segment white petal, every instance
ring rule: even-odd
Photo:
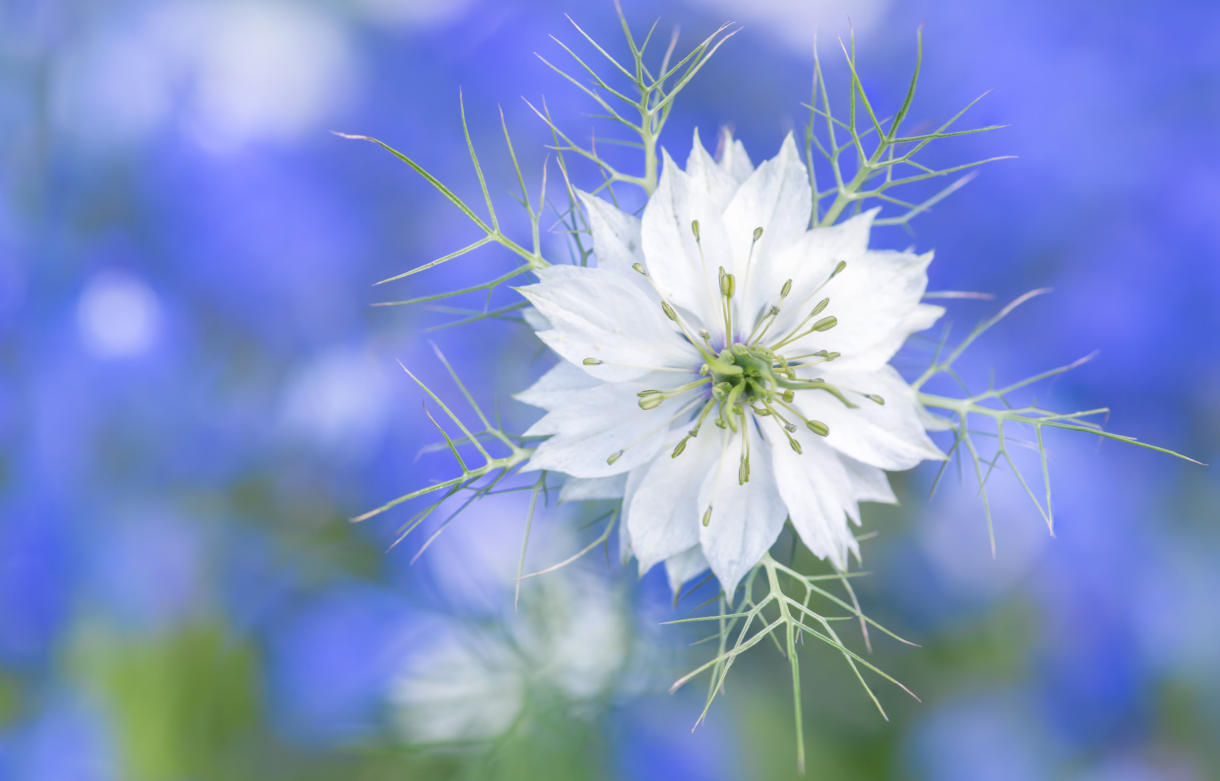
[[[824,375],[827,382],[836,385],[856,407],[850,409],[829,393],[821,390],[797,390],[794,402],[805,417],[821,421],[829,426],[829,434],[823,440],[837,450],[861,462],[888,470],[903,470],[911,468],[923,460],[941,460],[945,457],[928,438],[920,421],[915,393],[892,367],[886,366],[872,372],[840,371],[834,362],[825,365]],[[866,398],[862,394],[878,394],[886,403],[880,405]]]
[[[623,502],[621,507],[629,507],[636,492],[652,462],[647,462],[627,472],[627,479]],[[633,551],[628,524],[621,518],[618,524],[619,532],[619,559],[621,564],[625,566],[633,556]]]
[[[661,178],[642,215],[642,240],[647,268],[656,286],[671,303],[693,313],[702,326],[714,331],[720,321],[717,276],[719,267],[732,268],[720,212],[707,193],[692,185],[689,178],[666,153]],[[701,240],[696,242],[691,223],[698,221]]]
[[[566,361],[560,361],[528,388],[514,395],[514,398],[528,405],[545,409],[550,409],[560,406],[575,394],[603,384],[602,380],[592,376],[578,367]]]
[[[843,354],[835,363],[839,367],[861,370],[874,369],[886,364],[911,333],[929,327],[943,312],[943,308],[919,303],[927,286],[926,268],[932,256],[888,251],[870,251],[851,261],[844,270],[825,286],[823,294],[831,300],[824,314],[836,316],[838,324],[829,331],[816,333],[795,342],[791,348],[801,353],[825,349]]]
[[[884,470],[863,463],[840,453],[839,458],[849,478],[854,499],[853,505],[862,501],[890,504],[897,504],[898,500],[894,493]],[[847,505],[845,508],[853,521],[859,523],[858,506]]]
[[[657,381],[675,382],[669,374],[654,373],[634,382],[606,383],[571,394],[524,432],[526,436],[551,436],[538,444],[526,468],[551,470],[582,478],[595,478],[621,474],[651,460],[662,446],[673,415],[693,397],[691,391],[667,401],[662,406],[652,410],[642,410],[638,405],[638,390],[664,388]]]
[[[578,197],[585,208],[589,227],[592,234],[593,249],[597,267],[635,276],[632,265],[643,259],[639,218],[622,211],[609,202],[584,192],[577,192]]]
[[[723,212],[733,197],[740,183],[731,172],[716,162],[702,145],[697,128],[694,132],[691,152],[688,158],[685,170],[692,186],[708,194],[711,203],[718,212]]]
[[[550,329],[550,322],[533,307],[526,307],[522,312],[522,316],[524,321],[529,328],[535,332]]]
[[[730,268],[743,286],[746,281],[747,259],[752,267],[754,262],[762,263],[799,239],[809,228],[811,216],[811,191],[807,170],[801,160],[790,133],[785,139],[777,156],[760,164],[738,190],[724,212],[724,222],[735,266]],[[753,237],[755,230],[762,227],[762,237],[755,243]]]
[[[679,428],[670,438],[645,473],[629,504],[624,507],[634,555],[639,559],[641,576],[658,562],[675,555],[699,543],[700,510],[698,506],[699,490],[704,477],[714,465],[719,453],[719,438],[706,431],[703,436],[688,440],[685,452],[676,458],[671,457],[671,449],[686,431]]]
[[[920,420],[926,431],[943,431],[955,429],[958,425],[951,419],[932,412],[924,407],[920,406],[919,411]]]
[[[723,131],[721,143],[722,147],[719,164],[721,168],[731,176],[738,185],[744,183],[754,171],[753,166],[745,149],[741,142],[732,138],[731,132],[727,128]]]
[[[668,581],[672,592],[677,595],[684,584],[709,568],[708,561],[704,556],[700,547],[697,545],[666,560],[665,565]]]
[[[678,333],[662,312],[659,301],[655,300],[632,279],[608,270],[564,265],[538,270],[540,283],[519,288],[520,292],[550,321],[552,329],[537,333],[541,340],[570,362],[580,366],[591,375],[608,380],[625,380],[639,377],[649,370],[632,366],[684,368],[698,363],[698,354]],[[583,366],[585,358],[594,358],[607,362],[601,365]]]
[[[794,453],[785,440],[775,442],[772,448],[772,462],[778,491],[787,507],[792,524],[808,549],[821,558],[828,558],[838,569],[846,569],[848,551],[858,551],[858,544],[850,531],[847,509],[856,507],[851,480],[837,454],[827,446],[801,437],[805,445],[801,454]]]
[[[627,477],[625,474],[602,478],[568,478],[561,487],[559,495],[559,502],[593,500],[611,500],[620,499],[624,496]]]
[[[750,479],[742,485],[737,480],[742,433],[722,432],[721,454],[703,481],[699,494],[700,519],[708,506],[712,507],[708,524],[699,526],[701,548],[726,594],[730,597],[742,577],[757,564],[777,538],[787,515],[787,510],[777,491],[772,470],[768,468],[770,445],[759,436],[752,425],[747,425],[745,433],[749,443],[752,467]]]

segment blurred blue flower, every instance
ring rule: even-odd
[[[108,781],[121,778],[113,745],[111,731],[103,715],[83,700],[66,693],[53,694],[32,719],[15,727],[0,730],[0,777],[17,781]]]
[[[403,601],[392,593],[367,585],[352,583],[336,585],[288,607],[265,627],[267,698],[273,725],[285,735],[306,745],[320,746],[349,744],[372,734],[378,728],[381,707],[390,679],[399,669],[413,625]]]

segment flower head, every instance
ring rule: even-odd
[[[518,398],[547,412],[526,434],[550,436],[538,445],[529,466],[570,475],[569,496],[623,498],[623,532],[643,571],[664,560],[674,587],[710,566],[728,595],[767,551],[788,519],[810,551],[842,568],[857,545],[847,521],[859,522],[859,501],[895,502],[883,470],[903,470],[942,455],[927,437],[915,394],[888,362],[912,332],[929,327],[943,310],[922,303],[930,255],[868,249],[872,211],[833,226],[811,228],[811,182],[790,135],[776,156],[753,168],[741,144],[727,137],[719,162],[709,155],[696,136],[684,171],[666,155],[661,179],[639,219],[594,196],[583,195],[597,267],[557,266],[539,271],[539,283],[520,289],[537,310],[537,336],[564,359]]]

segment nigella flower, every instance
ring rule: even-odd
[[[528,467],[568,474],[567,496],[623,498],[623,533],[643,572],[664,560],[674,588],[709,566],[730,596],[742,577],[758,563],[789,520],[808,549],[842,569],[858,547],[848,521],[859,523],[860,501],[895,502],[884,470],[904,470],[942,455],[927,437],[914,391],[888,363],[911,333],[931,326],[943,309],[921,303],[930,255],[868,249],[872,211],[831,226],[811,228],[811,186],[791,135],[775,157],[753,168],[741,144],[727,137],[719,162],[706,153],[697,135],[684,171],[666,155],[660,181],[639,219],[596,197],[582,194],[597,267],[555,266],[538,271],[539,283],[520,289],[537,311],[538,337],[564,359],[517,398],[548,411],[526,434],[543,436]]]

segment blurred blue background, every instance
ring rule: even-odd
[[[433,436],[398,358],[430,380],[444,380],[422,330],[446,321],[436,310],[370,308],[371,302],[435,291],[509,263],[491,250],[448,272],[374,290],[370,284],[476,238],[451,207],[384,152],[331,136],[330,129],[379,135],[477,198],[456,116],[459,85],[500,202],[513,184],[498,145],[495,105],[501,104],[535,187],[547,136],[518,96],[545,97],[559,121],[582,136],[591,106],[532,56],[563,59],[548,33],[576,42],[564,12],[618,51],[617,22],[609,3],[364,0],[349,2],[3,2],[0,14],[0,779],[483,778],[790,778],[794,762],[786,673],[762,647],[693,736],[700,693],[663,694],[682,661],[683,633],[655,626],[671,614],[661,577],[600,576],[590,598],[622,609],[596,626],[539,624],[542,636],[576,638],[558,653],[504,632],[523,518],[514,497],[464,519],[413,566],[418,540],[384,552],[409,512],[352,526],[345,519],[449,470],[443,458],[415,455]],[[1012,381],[1099,348],[1101,357],[1042,392],[1059,409],[1112,406],[1109,426],[1214,463],[1220,455],[1220,152],[1220,6],[1210,2],[972,2],[667,0],[624,4],[639,29],[658,17],[691,43],[729,19],[743,26],[679,102],[664,142],[682,160],[693,127],[733,126],[757,161],[804,121],[815,28],[828,40],[853,20],[866,85],[884,105],[900,99],[912,60],[915,27],[926,22],[927,58],[912,120],[940,121],[983,90],[993,90],[964,124],[1012,124],[945,149],[955,162],[1011,152],[955,197],[879,242],[936,249],[932,288],[990,291],[1002,299],[1045,284],[1057,288],[990,334],[972,367]],[[931,470],[902,478],[903,508],[874,508],[861,599],[871,613],[924,648],[879,647],[876,661],[922,694],[922,704],[880,688],[892,721],[882,722],[836,657],[811,648],[805,665],[810,778],[1034,779],[1199,779],[1220,777],[1219,485],[1210,469],[1070,434],[1050,439],[1058,523],[1054,539],[1015,484],[995,488],[998,557],[992,560],[975,489],[952,481],[926,503]],[[524,660],[645,646],[640,671],[576,668],[550,678],[557,696],[494,746],[436,752],[413,749],[400,684],[432,651],[441,626]],[[490,324],[432,334],[485,401],[521,386],[547,366],[519,327]],[[573,547],[561,515],[540,522],[541,565]],[[495,691],[535,691],[541,684],[510,665]],[[962,301],[950,319],[967,326],[995,305]],[[587,691],[570,680],[607,682]]]

